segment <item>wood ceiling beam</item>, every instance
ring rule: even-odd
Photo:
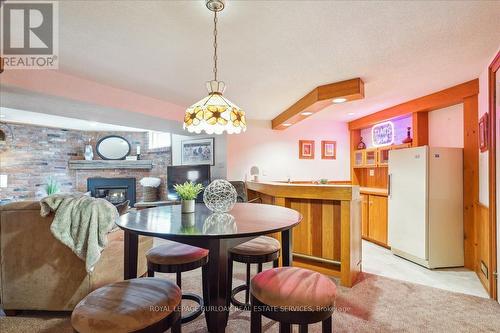
[[[479,90],[479,83],[478,78],[443,90],[419,98],[388,108],[349,122],[349,130],[355,130],[369,127],[377,123],[417,112],[427,112],[461,103],[462,103],[465,98],[478,94]]]
[[[352,79],[320,86],[317,87],[300,99],[286,110],[272,120],[272,128],[278,130],[283,130],[287,128],[284,124],[295,124],[309,117],[311,115],[302,115],[303,112],[311,112],[313,114],[332,104],[332,100],[336,98],[346,98],[347,102],[350,101],[364,98],[364,82],[359,78]]]

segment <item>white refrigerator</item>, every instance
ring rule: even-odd
[[[388,241],[393,253],[428,268],[455,267],[464,266],[463,229],[463,150],[459,148],[443,148],[422,146],[408,149],[394,150],[389,151],[388,182],[389,191],[388,206]]]

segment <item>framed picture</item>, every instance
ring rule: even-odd
[[[181,165],[198,165],[203,164],[214,165],[214,138],[206,138],[204,139],[200,139],[186,140],[182,141],[181,146]]]
[[[315,151],[314,145],[314,141],[312,140],[299,140],[299,159],[314,159],[314,149]]]
[[[479,138],[480,152],[484,152],[488,150],[488,130],[489,132],[488,125],[488,113],[486,113],[480,118],[479,123]]]
[[[336,141],[321,141],[321,145],[322,159],[336,159]]]

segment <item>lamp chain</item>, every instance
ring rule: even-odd
[[[213,70],[214,74],[214,80],[217,81],[217,69],[218,71],[217,64],[217,22],[218,22],[217,15],[217,11],[214,11],[214,44],[213,42],[214,50],[214,54],[213,58],[214,62],[214,66]]]

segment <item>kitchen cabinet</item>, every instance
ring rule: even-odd
[[[369,195],[363,194],[361,194],[362,206],[362,237],[364,238],[368,237],[368,205]]]
[[[364,150],[358,150],[354,152],[354,167],[363,167],[364,165],[364,157],[365,155]]]
[[[388,212],[387,197],[382,195],[362,194],[362,238],[383,246],[388,246]]]
[[[394,150],[407,148],[411,147],[411,144],[401,144],[399,145],[393,145],[384,147],[359,150],[354,151],[354,159],[353,163],[354,168],[365,168],[384,167],[388,167],[389,157],[389,151]]]
[[[378,165],[381,166],[388,166],[389,158],[389,152],[391,149],[391,147],[386,147],[388,148],[380,148],[378,151]]]
[[[388,216],[387,201],[387,197],[381,196],[370,195],[369,198],[369,210],[368,208],[369,220],[368,237],[382,244],[387,245],[388,225]]]
[[[367,167],[373,167],[377,166],[377,149],[366,149],[365,152],[365,161],[364,165]]]

